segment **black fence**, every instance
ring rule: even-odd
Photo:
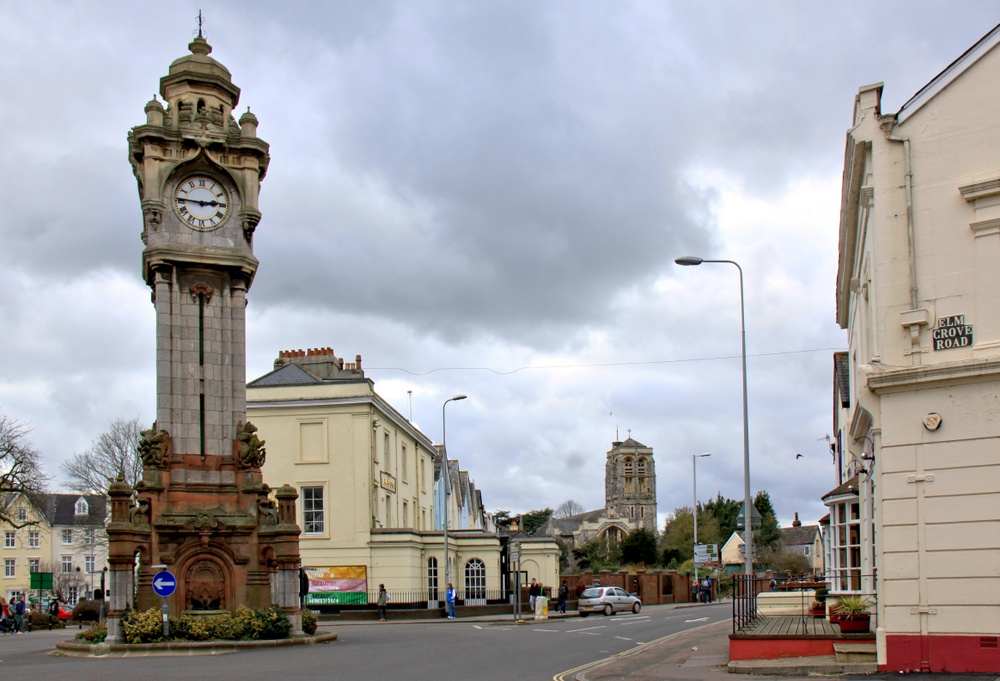
[[[340,592],[332,593],[314,592],[307,595],[306,608],[319,611],[362,610],[374,609],[378,601],[379,590],[375,589],[364,592]],[[427,609],[432,607],[445,608],[446,589],[437,589],[399,590],[387,589],[388,601],[387,607],[391,609]],[[456,606],[466,605],[499,604],[510,602],[510,596],[501,590],[475,589],[456,589]]]
[[[759,589],[759,579],[754,575],[739,574],[732,577],[733,610],[733,633],[737,632],[750,624],[760,616],[757,607],[757,593]]]

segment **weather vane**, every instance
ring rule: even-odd
[[[197,20],[198,24],[198,33],[197,37],[203,40],[203,20],[202,11],[199,9]]]

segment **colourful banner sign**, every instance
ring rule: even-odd
[[[309,592],[306,599],[306,605],[340,605],[367,604],[367,575],[366,566],[333,566],[331,567],[307,567],[306,571],[309,581]]]

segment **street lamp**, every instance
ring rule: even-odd
[[[743,418],[744,453],[744,517],[745,539],[745,571],[748,576],[753,575],[752,510],[752,501],[750,489],[750,460],[748,426],[747,366],[743,270],[737,262],[730,260],[711,260],[693,256],[686,256],[674,259],[676,264],[684,266],[696,266],[705,263],[724,263],[734,265],[739,272],[741,324],[742,358]]]
[[[448,529],[449,521],[448,516],[449,504],[448,499],[451,493],[451,486],[450,475],[447,465],[446,432],[446,413],[445,408],[449,402],[457,401],[466,399],[468,395],[460,394],[446,400],[442,406],[442,468],[443,480],[447,480],[443,505],[443,530],[445,573],[445,587],[450,581],[449,546]]]
[[[696,466],[697,458],[702,457],[708,457],[712,454],[706,453],[696,454],[692,454],[693,485],[693,510],[694,530],[693,543],[694,547],[693,560],[694,574],[696,581],[698,578],[698,563],[697,559],[698,545],[698,534],[697,529],[698,525],[697,516],[697,495]]]

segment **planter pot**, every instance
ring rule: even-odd
[[[829,619],[832,624],[838,624],[841,620],[841,615],[835,611],[831,610],[829,614]]]
[[[860,616],[856,617],[840,617],[837,623],[840,628],[841,633],[868,633],[870,626],[870,616]]]
[[[815,618],[822,618],[826,617],[826,613],[825,609],[820,608],[816,609],[810,609],[810,615]]]

